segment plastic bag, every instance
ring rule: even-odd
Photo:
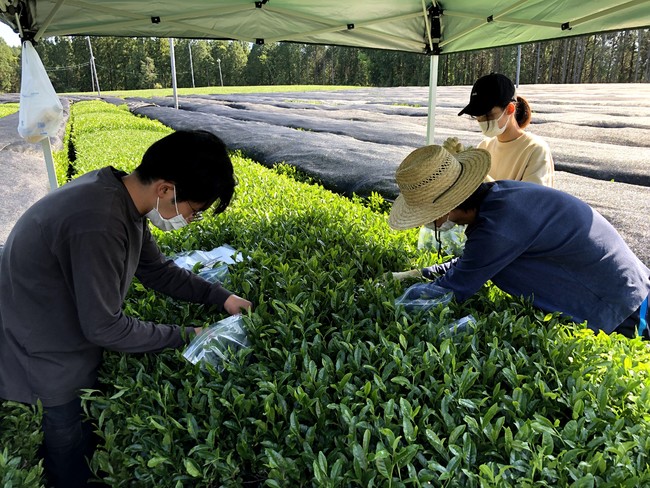
[[[453,322],[444,330],[440,334],[440,338],[454,336],[466,333],[473,329],[477,322],[475,318],[471,315],[468,315]]]
[[[27,142],[36,143],[48,137],[55,136],[63,121],[63,110],[62,105],[52,85],[38,54],[30,41],[24,41],[22,51],[22,72],[18,132]]]
[[[440,232],[441,248],[441,253],[452,256],[462,256],[466,240],[465,230],[467,225],[457,225],[449,230]],[[433,230],[427,227],[421,227],[418,239],[418,249],[424,249],[438,251],[438,244]]]
[[[190,363],[195,364],[201,361],[207,362],[213,366],[219,371],[223,371],[223,364],[229,360],[229,354],[238,349],[249,345],[246,333],[243,324],[243,320],[242,315],[238,314],[229,317],[209,326],[205,331],[198,335],[192,340],[183,353],[183,355]]]
[[[449,290],[432,283],[418,283],[409,287],[400,297],[396,299],[395,304],[404,306],[407,312],[424,311],[439,305],[445,305],[450,302],[453,297],[453,293]]]
[[[174,258],[174,262],[179,266],[189,270],[192,270],[196,264],[201,263],[205,269],[211,267],[218,262],[228,264],[232,264],[242,261],[242,257],[235,249],[228,245],[222,245],[209,251],[197,250],[188,251],[177,254]]]
[[[196,250],[183,252],[176,255],[173,260],[177,266],[193,271],[197,265],[200,265],[198,275],[210,282],[224,282],[229,275],[228,264],[233,264],[242,261],[242,257],[235,249],[228,245],[223,245],[208,251]]]
[[[215,283],[218,282],[223,283],[229,276],[229,272],[227,264],[223,264],[213,268],[205,269],[201,270],[197,275],[201,277],[211,283]]]

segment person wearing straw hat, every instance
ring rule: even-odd
[[[467,242],[462,257],[418,271],[438,285],[451,291],[457,300],[462,301],[473,295],[489,280],[508,294],[530,298],[535,306],[548,312],[562,312],[578,323],[586,321],[590,328],[610,333],[615,331],[629,337],[634,336],[636,327],[643,332],[646,321],[648,295],[650,291],[650,271],[632,252],[612,225],[588,204],[566,193],[534,183],[506,180],[483,182],[490,169],[490,154],[484,149],[470,149],[453,155],[441,146],[432,145],[417,149],[407,156],[396,171],[396,181],[400,192],[391,209],[388,223],[392,229],[401,230],[427,225],[438,228],[456,224],[467,224]]]
[[[485,138],[477,147],[485,149],[491,154],[492,162],[489,177],[494,180],[501,180],[505,179],[531,182],[554,187],[554,163],[549,146],[542,138],[524,130],[530,124],[532,111],[527,101],[516,93],[515,85],[507,76],[497,73],[491,73],[477,79],[472,88],[469,103],[457,114],[460,116],[466,114],[478,123]]]

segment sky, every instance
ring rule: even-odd
[[[10,27],[5,24],[0,22],[0,35],[5,41],[9,46],[20,46],[20,40],[18,34],[14,33]]]

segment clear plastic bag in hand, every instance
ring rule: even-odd
[[[450,337],[455,336],[469,332],[474,328],[477,322],[475,318],[470,314],[459,319],[449,324],[447,328],[440,333],[440,338]]]
[[[230,355],[241,347],[247,347],[249,344],[243,323],[243,319],[241,315],[237,314],[222,320],[210,326],[192,340],[183,353],[183,355],[190,363],[196,364],[202,361],[210,364],[218,370],[223,370],[223,364],[229,361]]]
[[[439,286],[433,283],[418,283],[409,287],[395,302],[396,305],[402,305],[409,312],[425,311],[430,309],[439,305],[445,305],[450,302],[453,297],[453,293],[448,289]]]

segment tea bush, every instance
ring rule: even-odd
[[[3,103],[1,104],[0,105],[0,118],[5,116],[10,115],[18,111],[19,109],[19,104],[17,103]]]
[[[42,461],[36,455],[42,439],[40,428],[41,412],[39,408],[8,401],[0,402],[0,486],[7,488],[16,487],[33,487],[42,486],[41,480],[43,473]]]
[[[244,317],[251,347],[238,351],[222,371],[190,365],[178,351],[136,355],[107,352],[100,374],[101,389],[84,391],[84,409],[95,424],[101,441],[91,464],[96,476],[111,486],[201,487],[224,486],[437,486],[456,487],[547,486],[650,486],[649,441],[648,346],[639,340],[593,333],[581,325],[571,324],[557,314],[544,314],[520,298],[509,296],[489,284],[468,301],[410,315],[393,303],[407,285],[386,278],[386,272],[432,263],[436,255],[416,250],[417,231],[393,232],[387,226],[384,201],[376,194],[366,205],[333,194],[321,186],[297,181],[286,167],[278,173],[235,154],[231,155],[240,182],[232,205],[223,215],[208,217],[174,233],[153,232],[165,254],[229,244],[242,252],[244,260],[230,267],[230,289],[254,301],[256,310]],[[77,161],[83,152],[87,169],[106,164],[117,150],[115,165],[129,171],[151,141],[167,132],[123,112],[124,123],[112,116],[96,120],[124,125],[121,139],[99,138],[92,117],[73,127]],[[168,323],[203,326],[225,318],[216,308],[177,302],[147,290],[135,281],[124,304],[127,314]],[[470,313],[479,320],[471,331],[463,334],[449,334],[448,323]],[[73,105],[75,120],[86,102]],[[34,467],[35,452],[26,456]]]
[[[117,106],[98,101],[75,104],[70,116],[68,133],[70,138],[68,153],[73,170],[67,173],[71,175],[79,175],[100,167],[111,165],[130,172],[138,165],[143,154],[150,145],[171,132],[169,128],[157,121],[131,115],[126,105]]]

